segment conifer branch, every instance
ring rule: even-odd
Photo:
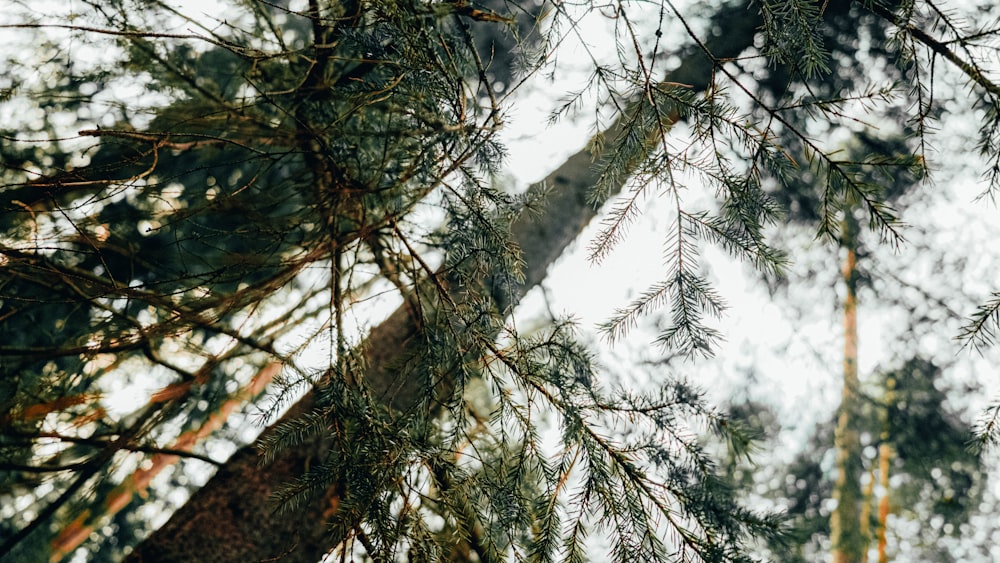
[[[963,342],[963,347],[970,347],[979,351],[992,346],[995,342],[997,328],[1000,324],[1000,292],[994,292],[989,300],[978,308],[969,321],[962,329],[957,339]]]
[[[595,214],[585,195],[597,181],[590,163],[601,154],[599,143],[591,148],[577,153],[539,185],[528,190],[544,203],[540,212],[520,214],[511,227],[513,238],[526,260],[521,281],[509,281],[502,292],[493,291],[499,311],[507,311],[517,303],[527,290],[544,279],[546,269]],[[289,478],[288,468],[306,463],[314,449],[307,444],[280,450],[265,474],[256,467],[256,457],[252,450],[241,451],[228,463],[225,471],[221,472],[172,518],[170,522],[142,545],[137,553],[170,550],[171,546],[211,540],[204,534],[211,529],[189,525],[202,511],[201,506],[217,506],[215,499],[230,499],[237,495],[247,505],[240,511],[255,518],[266,518],[268,510],[251,502],[254,496],[229,492],[245,487],[247,482],[259,482],[263,476],[276,483]],[[367,369],[365,380],[373,388],[373,396],[398,397],[419,397],[424,392],[418,388],[405,391],[419,382],[398,380],[389,367],[406,359],[408,343],[418,342],[418,331],[406,308],[391,315],[387,321],[372,331],[363,347]],[[308,561],[318,553],[324,553],[328,529],[319,518],[314,530],[296,530],[300,548],[289,556],[289,561]],[[704,89],[709,77],[701,53],[694,53],[666,81],[690,84],[695,91]],[[281,522],[256,523],[235,518],[226,520],[245,528],[246,532],[232,532],[245,538],[247,544],[255,543],[264,529],[273,538],[289,537]],[[320,500],[302,506],[293,520],[312,521],[306,515],[316,507],[329,504],[342,505],[336,489],[327,489]],[[726,37],[725,48],[734,53],[753,38],[753,26],[745,26],[745,33],[734,42],[732,37]],[[308,411],[315,397],[312,393],[286,416],[286,420]],[[605,136],[615,138],[625,125],[619,122]],[[211,549],[207,543],[202,549]]]
[[[987,91],[995,99],[1000,99],[1000,85],[986,77],[981,69],[975,64],[964,59],[956,53],[946,44],[932,37],[925,31],[902,19],[878,2],[866,2],[865,7],[872,12],[890,23],[897,26],[926,46],[933,52],[952,63],[960,70],[975,84]],[[932,7],[934,3],[928,2]]]

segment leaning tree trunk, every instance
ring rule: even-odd
[[[337,509],[338,497],[335,490],[328,490],[324,499],[275,514],[270,496],[277,488],[304,473],[312,461],[322,458],[325,445],[320,438],[315,442],[282,451],[272,463],[261,467],[257,448],[253,444],[243,448],[159,530],[141,544],[132,555],[131,561],[251,561],[281,556],[281,561],[316,562],[330,548],[325,521]],[[586,201],[587,190],[596,179],[591,166],[594,155],[585,150],[575,154],[545,181],[556,188],[549,197],[544,215],[523,218],[515,224],[515,237],[527,259],[525,283],[514,296],[518,298],[544,278],[546,268],[576,236],[595,214]],[[374,396],[387,397],[419,396],[417,392],[404,389],[408,382],[399,380],[390,368],[406,350],[418,329],[407,308],[401,307],[371,332],[364,344],[366,372],[365,379]],[[309,411],[315,400],[310,392],[281,419],[288,420]]]
[[[861,510],[862,494],[860,480],[862,471],[860,434],[858,428],[860,399],[859,395],[857,315],[857,286],[856,243],[858,225],[848,209],[844,222],[842,247],[846,252],[842,273],[846,288],[844,307],[844,345],[842,402],[840,406],[835,434],[836,463],[837,471],[833,494],[837,504],[830,517],[830,529],[832,548],[833,563],[855,563],[860,561],[867,545],[861,529]]]
[[[339,498],[332,488],[321,498],[276,513],[269,497],[277,489],[303,473],[312,461],[322,458],[326,445],[321,441],[283,450],[272,463],[262,467],[255,445],[242,448],[227,461],[224,467],[158,530],[138,546],[128,560],[141,563],[179,561],[222,562],[279,560],[283,563],[316,563],[340,538],[330,538],[327,520],[337,509]],[[602,156],[588,148],[573,155],[541,183],[531,186],[530,190],[550,189],[541,214],[523,214],[512,226],[513,239],[521,249],[525,261],[524,282],[507,293],[513,302],[500,304],[502,310],[510,310],[529,290],[544,279],[547,269],[596,214],[592,205],[588,204],[588,193],[599,177],[592,163]],[[759,21],[740,6],[722,8],[714,19],[727,33],[714,36],[705,43],[713,58],[697,48],[683,54],[683,64],[663,78],[668,82],[685,84],[700,92],[707,89],[719,59],[735,57],[752,44]],[[374,396],[407,397],[406,386],[417,382],[398,381],[390,368],[406,351],[406,345],[417,333],[416,326],[404,306],[371,332],[363,346],[367,370],[364,377]],[[308,411],[314,403],[313,393],[309,393],[283,417],[284,421]],[[611,140],[620,132],[617,123],[604,134]]]

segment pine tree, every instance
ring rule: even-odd
[[[879,495],[865,495],[864,502],[871,504],[866,521],[871,531],[863,558],[873,546],[880,561],[885,555],[885,537],[894,537],[910,544],[909,559],[960,562],[964,557],[948,551],[955,543],[941,540],[967,541],[969,521],[984,500],[985,469],[977,455],[966,447],[970,433],[969,425],[947,406],[947,398],[961,391],[943,382],[944,368],[924,359],[912,358],[897,368],[885,371],[859,392],[860,406],[855,424],[862,429],[881,428],[878,435],[869,432],[872,440],[865,445],[876,448],[874,457],[862,456],[867,465],[864,470],[884,491]],[[824,470],[838,417],[832,417],[818,424],[809,441],[789,465],[766,469],[737,464],[729,468],[740,487],[747,489],[778,484],[778,488],[767,492],[764,496],[786,506],[795,531],[792,540],[768,546],[770,559],[791,562],[813,561],[825,557],[824,540],[829,537],[830,520],[824,502],[833,495],[833,476]],[[777,440],[775,414],[764,405],[748,403],[735,406],[732,414],[767,437],[762,448]],[[885,528],[886,517],[878,515],[879,510],[888,510],[902,521],[941,522],[936,526],[921,525],[916,532]],[[882,483],[882,473],[890,470],[896,484],[892,487]],[[897,385],[891,392],[879,395],[880,387],[888,389],[891,381]],[[989,546],[967,546],[986,555]],[[884,449],[891,450],[891,456],[884,458]]]
[[[240,394],[253,395],[281,363],[275,413],[303,386],[315,389],[257,443],[265,463],[241,449],[190,507],[135,553],[142,560],[315,559],[332,549],[382,560],[584,560],[587,536],[595,527],[608,537],[614,560],[746,560],[750,541],[774,535],[777,524],[738,505],[688,425],[695,419],[739,446],[744,436],[685,383],[671,379],[648,395],[604,391],[589,355],[565,322],[538,334],[520,334],[507,316],[601,204],[620,192],[592,249],[596,261],[617,245],[652,185],[678,203],[666,241],[668,276],[609,321],[605,329],[611,340],[624,337],[637,318],[665,304],[672,318],[659,343],[688,357],[711,353],[719,334],[707,319],[724,308],[697,265],[698,245],[714,242],[765,271],[778,272],[784,259],[765,240],[764,227],[778,218],[779,207],[762,183],[799,173],[773,133],[788,128],[814,152],[811,172],[825,181],[821,232],[832,236],[842,201],[854,200],[877,230],[892,235],[896,219],[852,167],[810,139],[783,115],[837,106],[838,92],[793,104],[756,97],[730,65],[764,28],[768,62],[808,77],[826,71],[828,55],[817,34],[827,2],[763,3],[758,21],[742,7],[722,7],[703,33],[669,2],[648,13],[623,3],[612,8],[619,55],[614,66],[595,65],[589,87],[567,102],[567,110],[593,95],[612,111],[614,123],[545,184],[517,196],[497,187],[507,74],[496,74],[485,36],[546,27],[535,43],[521,39],[528,77],[565,33],[577,33],[577,14],[561,3],[371,2],[239,3],[242,11],[213,24],[184,16],[164,2],[138,5],[108,1],[55,23],[26,17],[12,25],[59,47],[62,34],[115,58],[81,62],[65,49],[53,50],[51,81],[33,84],[30,68],[9,60],[7,104],[32,110],[3,137],[1,327],[11,337],[1,346],[4,492],[38,507],[7,521],[3,556],[45,559],[66,545],[49,532],[88,530],[138,491],[113,475],[133,472],[145,455],[191,456],[189,447]],[[917,40],[959,67],[989,97],[998,91],[974,61],[924,32],[920,13],[871,4],[867,12],[898,25],[907,63],[921,69]],[[357,304],[394,291],[403,305],[360,343],[352,331]],[[111,412],[99,398],[125,378],[146,378],[157,386],[127,415]],[[683,204],[681,174],[698,173],[719,193],[719,209],[691,210]],[[553,456],[539,443],[539,413],[551,413],[561,431],[562,449]],[[100,123],[66,139],[64,115],[92,116],[101,108]],[[328,357],[323,369],[302,368],[299,353],[309,344]],[[767,119],[739,110],[726,88],[741,90]],[[662,42],[669,20],[686,31],[684,48]],[[150,94],[134,100],[104,97],[131,82]],[[691,134],[680,150],[671,139],[679,121]],[[608,431],[623,422],[634,432],[616,439]],[[930,107],[915,76],[920,115]],[[985,130],[984,145],[994,159],[992,129]],[[863,165],[892,168],[899,162],[878,160]]]
[[[829,533],[833,561],[866,561],[871,538],[871,491],[875,477],[870,478],[867,491],[862,489],[864,466],[861,437],[864,432],[878,432],[864,416],[865,399],[858,371],[858,287],[871,282],[860,257],[869,255],[859,223],[864,223],[864,208],[868,205],[868,224],[881,235],[882,240],[895,245],[903,241],[903,227],[895,222],[896,211],[892,207],[927,169],[921,153],[909,158],[906,139],[884,135],[877,137],[848,123],[837,126],[832,119],[822,126],[834,137],[839,126],[850,130],[851,141],[839,154],[834,166],[852,170],[848,175],[827,169],[826,173],[836,175],[825,184],[817,182],[815,175],[805,174],[789,180],[775,196],[789,212],[788,219],[830,236],[840,249],[843,329],[843,386],[833,442],[836,454],[836,475],[830,495],[836,506],[830,512]],[[831,72],[809,73],[807,60],[800,69],[793,63],[761,81],[767,94],[779,98],[786,92],[801,88],[812,97],[826,96],[838,100],[836,110],[828,106],[817,111],[851,114],[848,91],[858,93],[854,100],[873,100],[886,94],[870,87],[863,69],[901,56],[892,39],[886,9],[876,5],[872,11],[884,19],[866,20],[859,5],[833,5],[811,16],[824,19],[825,25],[817,29],[816,40],[829,48]],[[781,144],[800,160],[814,160],[812,142],[798,135],[816,116],[806,112],[785,118],[796,124],[778,133]],[[957,37],[956,44],[968,45],[961,35],[964,24],[943,12],[921,13],[920,7],[911,7],[910,16],[938,19]],[[922,151],[930,113],[922,111],[907,122],[900,119],[901,133],[918,138]],[[884,67],[890,79],[905,81],[909,72],[921,73],[910,44],[903,51],[906,65]],[[891,436],[880,442],[879,474],[887,494],[889,463],[892,456]],[[848,191],[845,206],[830,205],[827,189],[842,182],[854,185],[839,187]],[[884,555],[885,517],[889,506],[883,494],[878,512],[879,553]],[[927,104],[925,85],[916,85],[914,91],[919,105]],[[926,45],[941,55],[941,44],[931,41]],[[894,168],[871,165],[877,163],[895,162]],[[923,41],[931,38],[909,27]],[[863,34],[868,41],[856,41]]]

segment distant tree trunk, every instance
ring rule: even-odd
[[[886,383],[886,403],[885,416],[879,451],[879,479],[881,491],[881,496],[879,500],[877,536],[878,556],[878,563],[888,563],[886,548],[887,519],[890,509],[890,486],[889,479],[890,467],[893,457],[893,450],[890,440],[890,431],[889,410],[895,400],[895,381],[894,377],[889,377]]]
[[[862,537],[867,538],[871,537],[870,532],[873,505],[875,504],[874,492],[876,477],[874,465],[868,473],[869,477],[863,491],[860,518],[860,529]],[[869,559],[869,545],[866,543],[861,555],[860,563],[868,563]]]
[[[879,453],[880,484],[882,492],[879,502],[877,535],[878,549],[878,563],[887,563],[888,559],[886,551],[886,541],[887,519],[890,507],[889,476],[890,464],[893,456],[891,447],[887,442],[883,442],[880,446]]]
[[[859,395],[857,317],[857,288],[856,241],[858,225],[848,209],[843,225],[842,247],[846,252],[842,273],[846,288],[844,307],[844,344],[842,401],[839,411],[835,437],[837,475],[835,480],[833,496],[837,504],[830,518],[833,563],[856,563],[860,561],[866,544],[861,532],[860,510],[862,495],[860,480],[862,471],[860,434],[857,427],[860,399]]]

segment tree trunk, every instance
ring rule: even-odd
[[[895,378],[889,377],[886,383],[886,397],[885,418],[883,422],[883,429],[879,451],[879,478],[881,493],[878,509],[877,544],[878,552],[878,563],[887,563],[886,542],[887,520],[890,509],[890,486],[889,479],[890,467],[893,457],[893,450],[890,440],[890,410],[895,401]]]
[[[862,537],[866,538],[870,538],[870,526],[872,509],[875,502],[874,498],[876,477],[874,465],[868,472],[869,478],[863,489],[860,517],[860,532]],[[860,563],[868,563],[869,559],[868,554],[868,547],[867,543],[861,553]]]
[[[836,463],[837,471],[833,495],[837,504],[830,517],[832,557],[834,563],[856,563],[861,560],[866,543],[861,531],[860,510],[862,495],[860,480],[862,470],[860,434],[857,427],[859,407],[859,380],[857,366],[858,341],[857,332],[857,294],[856,239],[858,226],[849,209],[843,225],[843,238],[842,247],[847,251],[842,273],[846,288],[844,307],[844,345],[842,402],[840,407],[835,435]]]
[[[888,559],[886,551],[886,541],[887,519],[889,512],[890,505],[889,494],[889,475],[890,463],[892,459],[892,448],[887,442],[883,442],[880,446],[879,451],[879,465],[880,483],[882,494],[879,500],[877,536],[878,558],[878,563],[887,563]]]
[[[57,562],[68,556],[87,539],[103,519],[112,516],[128,505],[135,496],[143,496],[153,480],[165,469],[174,465],[181,459],[179,455],[168,453],[158,453],[151,457],[150,466],[138,469],[117,486],[104,500],[103,510],[97,514],[86,511],[66,525],[50,543],[51,551],[50,561]],[[171,443],[170,449],[178,451],[190,452],[194,446],[222,426],[233,412],[241,406],[245,400],[257,398],[280,371],[281,363],[273,362],[262,368],[246,387],[226,400],[207,420],[204,425],[181,435]]]
[[[279,560],[283,563],[316,563],[339,539],[330,537],[326,523],[337,507],[338,497],[332,488],[320,499],[276,513],[269,497],[277,488],[302,474],[313,459],[321,459],[325,446],[321,440],[311,444],[281,451],[273,463],[261,467],[255,445],[244,447],[162,527],[136,547],[128,561],[146,563],[179,561],[222,562]],[[587,194],[598,178],[592,163],[601,157],[587,148],[572,156],[541,183],[531,186],[530,190],[549,189],[544,209],[538,214],[524,214],[513,224],[513,239],[521,249],[525,262],[525,282],[505,293],[509,296],[497,305],[508,311],[533,287],[543,280],[548,268],[596,214]],[[683,54],[682,65],[664,77],[664,81],[687,84],[697,91],[706,90],[718,59],[735,57],[752,44],[759,20],[746,12],[745,6],[721,8],[714,20],[727,33],[713,36],[705,43],[716,59],[712,60],[696,47]],[[406,344],[418,331],[404,306],[371,332],[364,345],[366,381],[377,397],[407,397],[406,387],[418,382],[398,381],[391,368],[406,352]],[[283,417],[284,421],[308,411],[315,400],[310,392]],[[610,141],[620,132],[617,123],[604,134]]]

